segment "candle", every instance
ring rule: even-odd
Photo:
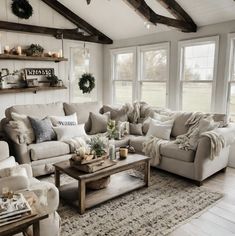
[[[52,56],[52,52],[50,50],[48,53],[49,58],[50,57]]]
[[[127,158],[128,153],[128,149],[124,147],[120,147],[119,152],[120,158],[123,159]]]
[[[4,53],[8,54],[10,52],[10,48],[7,44],[4,48]]]
[[[22,54],[22,51],[21,46],[18,46],[17,49],[17,54],[20,55]]]
[[[63,53],[62,48],[59,52],[59,57],[63,57]]]

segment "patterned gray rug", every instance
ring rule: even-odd
[[[198,187],[191,183],[181,178],[162,172],[152,169],[151,176],[151,183],[149,188],[145,188],[138,190],[117,198],[101,205],[86,211],[84,215],[79,215],[75,209],[61,202],[58,212],[62,220],[62,236],[82,236],[86,235],[93,236],[131,236],[166,235],[201,211],[210,206],[220,199],[223,195],[217,192],[211,192],[202,187]],[[71,181],[67,176],[62,176],[62,184]],[[53,176],[43,179],[52,182],[54,181]]]

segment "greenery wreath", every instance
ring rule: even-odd
[[[22,19],[28,19],[32,16],[33,12],[33,8],[32,7],[28,1],[29,0],[13,0],[11,7],[12,8],[12,12],[17,16]]]
[[[80,79],[79,77],[79,81],[78,84],[81,91],[82,89],[83,94],[86,93],[90,93],[95,87],[95,79],[93,75],[89,73],[84,73],[81,77]]]

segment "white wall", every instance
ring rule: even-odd
[[[104,95],[104,103],[110,103],[112,97],[109,91],[111,91],[110,67],[110,49],[123,47],[144,45],[165,42],[170,42],[170,65],[169,102],[169,108],[176,110],[178,109],[178,98],[177,93],[179,88],[177,88],[177,76],[178,54],[178,42],[182,40],[219,35],[219,57],[217,75],[216,102],[215,100],[216,107],[215,108],[215,112],[225,112],[226,96],[226,83],[225,72],[227,41],[228,33],[235,32],[235,21],[228,22],[212,25],[207,26],[199,28],[198,33],[184,33],[174,30],[163,32],[157,33],[152,35],[148,35],[141,37],[129,39],[125,40],[115,41],[113,45],[106,45],[104,48],[104,81],[103,88],[105,92]]]
[[[10,106],[17,104],[26,104],[47,103],[59,101],[69,101],[69,62],[62,62],[58,63],[50,62],[42,62],[26,61],[0,60],[0,68],[9,68],[10,71],[18,69],[33,67],[40,68],[54,68],[55,72],[68,88],[67,90],[47,91],[41,91],[36,94],[30,93],[24,93],[0,95],[0,119],[3,118],[5,109]],[[21,20],[12,14],[10,6],[12,1],[10,0],[0,0],[0,20],[43,26],[63,28],[75,28],[75,26],[45,4],[40,0],[32,0],[29,2],[33,5],[34,12],[33,16],[28,20]],[[0,31],[1,35],[0,42],[2,46],[8,45],[12,47],[20,45],[25,46],[29,45],[32,43],[37,43],[44,47],[46,51],[57,51],[62,48],[61,40],[58,40],[51,36],[39,35],[34,34],[9,32]],[[86,45],[90,50],[91,57],[90,68],[90,72],[93,73],[97,81],[97,99],[102,101],[102,89],[103,67],[103,45],[90,43],[86,43]],[[64,43],[65,47],[64,56],[69,58],[70,47],[83,47],[83,42],[67,40]]]

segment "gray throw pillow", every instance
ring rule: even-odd
[[[130,134],[134,135],[138,135],[142,136],[143,135],[142,128],[142,124],[135,124],[131,123],[129,124],[130,126]]]
[[[123,106],[122,108],[112,107],[107,105],[103,105],[102,110],[101,108],[102,113],[110,112],[111,118],[111,119],[116,121],[116,122],[120,121],[125,122],[123,121],[128,121],[128,118],[126,108]]]
[[[90,112],[90,114],[89,118],[91,122],[91,129],[89,133],[89,134],[93,135],[91,134],[103,133],[107,131],[107,127],[108,121],[110,118],[110,112],[109,112],[102,114],[96,114],[92,112]]]
[[[50,119],[48,118],[47,117],[41,120],[36,118],[28,117],[30,121],[32,128],[33,128],[36,140],[36,143],[40,143],[42,142],[54,140],[56,139],[56,135],[53,129],[52,124]]]

